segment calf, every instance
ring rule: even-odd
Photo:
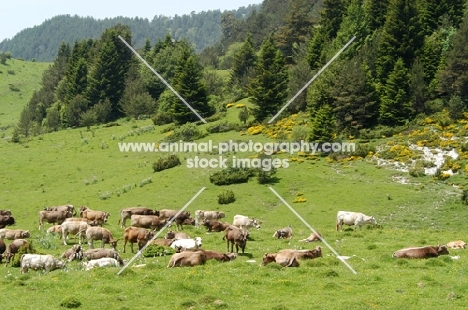
[[[7,240],[21,239],[30,238],[30,234],[29,230],[16,230],[4,229],[0,229],[0,239],[9,239]]]
[[[6,262],[5,266],[7,266],[11,259],[13,259],[16,253],[18,253],[19,248],[28,244],[28,241],[24,239],[15,239],[8,245],[6,251],[3,255],[3,256],[6,260]]]
[[[202,246],[202,238],[198,237],[196,237],[192,239],[181,239],[175,240],[171,243],[170,247],[179,251],[187,249],[197,249]]]
[[[322,239],[321,235],[317,231],[317,233],[312,232],[310,236],[309,237],[305,239],[299,240],[299,242],[308,242],[321,241]]]
[[[111,232],[108,229],[100,227],[89,227],[86,231],[86,237],[88,240],[88,244],[90,249],[94,248],[93,243],[94,240],[101,240],[102,242],[102,248],[104,248],[105,244],[109,244],[114,250],[116,250],[117,242],[120,239],[114,239]]]
[[[199,265],[204,265],[207,259],[206,256],[203,252],[199,251],[191,252],[193,251],[184,251],[186,252],[176,253],[172,255],[169,262],[167,266],[168,268],[177,267],[183,267],[187,266],[191,267]]]
[[[116,259],[107,257],[102,257],[104,258],[94,259],[87,262],[83,262],[83,264],[85,271],[88,271],[94,268],[99,267],[119,267],[120,265],[118,261]]]
[[[275,262],[279,264],[284,267],[299,267],[300,263],[293,250],[283,250],[283,251],[276,253],[268,254],[270,253],[265,253],[263,257],[261,265],[264,266],[272,262]]]
[[[337,215],[336,230],[342,230],[342,226],[344,225],[353,226],[354,224],[354,232],[358,226],[362,229],[362,226],[369,224],[377,225],[377,223],[376,219],[372,216],[368,216],[362,213],[357,212],[339,211],[338,211]]]
[[[85,259],[89,261],[107,257],[108,258],[112,258],[117,260],[122,267],[125,264],[117,251],[112,249],[105,249],[101,248],[99,249],[90,249],[84,252],[83,255]]]
[[[436,246],[432,246],[416,247],[402,249],[397,251],[393,253],[392,258],[424,258],[437,257],[440,255],[445,255],[450,253],[445,245],[440,245]]]
[[[282,253],[284,251],[286,252],[293,251],[297,259],[312,259],[320,257],[324,257],[322,255],[322,250],[320,246],[318,246],[314,249],[310,250],[287,250],[289,249],[279,251],[278,253]]]
[[[57,269],[65,267],[65,263],[61,261],[56,259],[54,256],[50,255],[28,254],[22,254],[20,261],[21,273],[27,273],[30,268],[36,270],[44,269],[47,272]]]
[[[273,236],[279,239],[287,239],[285,238],[291,239],[293,235],[292,228],[291,226],[287,226],[289,227],[282,228],[278,230],[276,230]]]
[[[246,244],[247,242],[248,232],[235,226],[232,225],[225,229],[225,235],[222,240],[226,240],[227,246],[227,250],[229,253],[229,245],[231,245],[231,253],[234,252],[233,250],[234,244],[236,247],[236,253],[240,252],[239,251],[239,247],[241,248],[242,252],[243,253],[244,253]]]
[[[74,260],[82,260],[83,258],[83,253],[81,245],[76,245],[76,244],[71,248],[62,253],[61,257],[62,259],[66,259],[70,262]]]
[[[133,244],[136,243],[138,244],[138,248],[140,251],[142,247],[152,238],[153,238],[154,234],[152,231],[148,231],[144,228],[134,227],[126,227],[124,233],[124,238],[123,253],[127,252],[126,251],[126,246],[127,242],[130,242],[131,249],[132,253],[134,253]]]
[[[461,240],[456,240],[458,241],[454,241],[447,243],[446,247],[448,248],[457,249],[465,249],[467,244],[467,243]]]
[[[185,233],[181,232],[173,232],[171,229],[165,236],[164,238],[167,239],[190,239],[191,237]]]
[[[217,220],[205,220],[203,224],[206,228],[208,232],[218,232],[225,231],[227,227],[229,227],[231,224],[227,222],[220,222]]]

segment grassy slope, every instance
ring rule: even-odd
[[[28,102],[32,95],[33,91],[40,88],[40,83],[43,71],[49,67],[49,63],[29,62],[13,59],[7,61],[6,65],[0,64],[0,128],[14,126],[18,120],[20,113],[23,108]],[[12,91],[10,88],[10,84],[15,86],[20,91]],[[14,74],[8,73],[13,70]]]
[[[110,211],[110,221],[106,226],[119,238],[123,231],[117,226],[118,212],[121,208],[140,205],[156,208],[181,208],[202,186],[207,188],[187,209],[193,213],[196,209],[221,210],[226,212],[228,222],[237,213],[261,218],[262,229],[251,232],[252,239],[247,244],[247,253],[228,265],[209,262],[205,267],[166,269],[168,257],[136,260],[147,265],[142,268],[128,268],[121,277],[115,268],[85,272],[74,262],[66,271],[56,271],[46,274],[32,271],[22,276],[17,268],[0,268],[0,293],[10,296],[4,305],[20,309],[59,309],[62,299],[73,296],[83,303],[82,308],[125,309],[144,308],[187,309],[194,305],[197,309],[240,308],[270,309],[294,309],[303,308],[342,309],[346,308],[371,309],[420,308],[422,304],[433,310],[441,307],[464,308],[466,304],[467,254],[459,250],[454,255],[461,255],[460,261],[446,257],[420,261],[392,260],[391,252],[406,246],[443,243],[464,237],[466,210],[459,202],[458,189],[433,182],[429,177],[417,179],[418,184],[405,185],[394,182],[392,178],[403,173],[384,169],[364,160],[344,163],[329,163],[323,158],[298,163],[290,161],[290,168],[278,170],[278,182],[272,185],[341,255],[353,256],[349,262],[358,273],[354,276],[343,264],[331,256],[331,251],[323,245],[324,257],[313,261],[303,261],[300,268],[283,269],[274,264],[263,267],[258,266],[263,254],[285,248],[317,246],[297,242],[309,235],[310,231],[273,194],[267,186],[259,185],[254,178],[247,184],[218,187],[209,182],[210,169],[187,169],[186,159],[195,156],[218,157],[206,154],[182,154],[183,165],[157,174],[152,172],[152,164],[159,155],[152,153],[120,153],[117,142],[155,142],[164,138],[158,127],[155,131],[137,135],[135,130],[152,124],[148,121],[122,121],[121,126],[93,128],[93,133],[82,129],[66,130],[37,137],[24,144],[13,144],[0,139],[1,184],[1,209],[11,209],[17,220],[16,229],[31,229],[33,241],[39,251],[58,255],[66,249],[58,239],[46,236],[37,229],[37,212],[44,206],[72,203],[76,206],[86,205],[93,209]],[[335,215],[338,210],[350,210],[375,215],[381,225],[381,229],[366,229],[356,232],[335,232]],[[203,237],[204,248],[225,251],[221,233],[208,235],[189,226],[186,230],[190,235]],[[268,141],[264,136],[243,136],[235,131],[206,137],[216,142],[234,139]],[[294,239],[285,241],[272,239],[274,230],[290,224],[294,227]],[[223,189],[232,189],[238,200],[224,207],[217,204],[217,196]],[[238,109],[229,108],[227,118],[236,121]],[[296,204],[291,202],[302,192],[308,202]],[[140,182],[150,177],[153,182],[140,187]],[[100,199],[106,191],[111,193],[109,200]],[[123,257],[128,260],[133,256],[127,252]],[[251,258],[257,263],[246,263]],[[244,157],[249,154],[235,154]]]

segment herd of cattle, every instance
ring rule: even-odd
[[[116,239],[109,229],[103,227],[110,215],[108,212],[92,210],[84,206],[78,209],[79,218],[73,204],[55,207],[47,207],[39,212],[39,231],[45,223],[53,224],[47,230],[47,234],[58,234],[65,246],[70,237],[75,237],[74,245],[63,253],[59,260],[52,255],[22,254],[20,261],[21,273],[27,273],[29,269],[49,271],[65,267],[65,261],[84,260],[83,265],[85,271],[96,267],[113,266],[117,267],[125,264],[117,250],[117,242],[123,239],[123,253],[126,253],[126,244],[130,243],[131,252],[134,253],[133,243],[138,244],[138,251],[151,244],[170,247],[175,251],[166,267],[174,267],[203,265],[207,260],[214,259],[221,262],[228,262],[236,259],[240,249],[244,253],[249,235],[249,228],[261,229],[258,220],[241,215],[235,215],[232,223],[220,221],[227,215],[221,211],[196,210],[194,220],[189,212],[165,209],[157,211],[143,207],[126,208],[121,210],[118,224],[124,229],[123,238]],[[27,239],[31,237],[29,230],[5,229],[6,226],[15,224],[15,219],[9,210],[0,210],[0,264],[4,258],[7,266],[20,248],[28,245]],[[208,232],[224,232],[227,249],[226,253],[210,250],[202,249],[202,238],[198,237],[192,238],[185,233],[169,231],[164,238],[155,238],[155,233],[175,222],[177,229],[182,230],[183,225],[204,226]],[[285,267],[299,267],[301,259],[311,259],[322,257],[322,248],[318,246],[313,249],[303,250],[283,249],[276,253],[264,253],[261,265],[275,262]],[[428,258],[450,253],[447,248],[466,248],[466,243],[462,241],[453,241],[444,245],[404,248],[393,253],[393,258]],[[354,226],[354,230],[368,224],[377,225],[376,218],[357,212],[338,211],[337,215],[336,230],[342,230],[343,225]],[[274,231],[273,238],[289,239],[293,237],[292,227],[288,226]],[[313,233],[309,237],[298,241],[303,242],[323,241],[320,233]],[[101,241],[101,248],[94,249],[94,241]],[[85,238],[87,240],[88,250],[82,249]],[[12,240],[9,244],[5,244],[4,240]],[[125,227],[128,219],[131,226]],[[105,249],[106,243],[111,248]]]

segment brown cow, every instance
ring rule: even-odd
[[[214,259],[221,262],[228,262],[233,260],[237,258],[237,255],[234,253],[225,253],[227,254],[217,251],[210,250],[200,249],[201,248],[194,250],[186,250],[182,252],[186,252],[193,251],[191,252],[199,251],[203,252],[206,256],[206,260]]]
[[[206,220],[218,220],[225,217],[225,213],[222,211],[212,211],[200,210],[196,210],[195,213],[195,226],[200,229],[200,225]]]
[[[98,249],[90,249],[84,252],[83,254],[85,259],[89,261],[106,257],[109,258],[113,258],[117,260],[122,267],[124,264],[124,262],[117,251],[113,249],[107,249],[102,248]]]
[[[149,245],[156,245],[165,246],[169,247],[175,240],[176,239],[169,239],[157,238],[149,243],[151,244]]]
[[[140,251],[145,244],[152,238],[153,238],[154,234],[152,231],[148,231],[144,228],[136,227],[131,227],[133,226],[126,228],[124,232],[124,238],[123,253],[127,252],[126,251],[126,243],[130,241],[131,250],[134,254],[133,243],[137,243],[138,244],[138,248]]]
[[[440,255],[450,254],[445,245],[439,245],[437,246],[433,246],[415,247],[402,249],[397,251],[393,253],[392,257],[397,258],[424,258],[437,257]]]
[[[467,243],[461,240],[456,240],[458,241],[452,241],[446,244],[447,248],[458,249],[466,249]]]
[[[6,215],[11,216],[12,214],[10,210],[0,210],[0,215]]]
[[[74,217],[69,217],[71,218],[66,218],[64,222],[72,222],[70,221],[79,222],[86,222],[88,225],[93,226],[98,226],[96,222],[96,221],[86,219],[88,218]]]
[[[322,250],[320,246],[318,246],[314,249],[310,250],[291,250],[287,249],[279,251],[278,253],[283,253],[283,251],[286,252],[293,251],[297,259],[312,259],[320,257],[324,257],[322,255]]]
[[[131,226],[135,227],[148,228],[154,230],[154,231],[159,230],[166,224],[166,220],[154,215],[132,215],[131,218]]]
[[[144,207],[133,207],[131,208],[126,208],[121,210],[120,213],[120,218],[118,222],[119,225],[121,225],[121,228],[126,228],[125,224],[127,219],[130,219],[132,215],[152,215],[159,216],[159,211],[157,210],[152,210],[148,208]]]
[[[181,239],[191,239],[191,237],[185,233],[181,232],[173,232],[171,229],[165,236],[164,238],[167,239],[176,239],[174,240]]]
[[[190,218],[185,219],[182,224],[182,225],[195,226],[195,219],[194,219],[190,217]]]
[[[227,227],[229,227],[231,224],[227,222],[220,222],[217,220],[205,220],[203,224],[207,229],[208,232],[218,232],[225,231]]]
[[[173,254],[167,266],[168,268],[175,267],[183,267],[188,266],[190,267],[200,265],[204,265],[207,259],[205,254],[203,252],[199,251],[191,252],[193,251],[187,251],[185,252],[177,253]]]
[[[30,238],[30,234],[29,230],[16,230],[4,229],[0,229],[0,239],[9,239],[7,240],[21,239]]]
[[[163,209],[159,211],[159,216],[161,219],[165,219],[169,221],[171,221],[171,220],[176,223],[176,228],[179,229],[180,227],[181,231],[183,228],[182,223],[187,219],[191,218],[191,215],[189,211],[182,211],[174,220],[174,216],[180,211],[175,210]]]
[[[273,236],[279,239],[287,239],[285,238],[291,239],[293,235],[292,228],[293,227],[290,226],[276,230]]]
[[[11,215],[0,215],[0,228],[4,228],[9,225],[13,225],[15,224],[15,220],[13,216]]]
[[[0,265],[2,262],[3,254],[6,250],[6,246],[5,242],[1,239],[0,240]]]
[[[81,245],[76,245],[76,244],[71,248],[62,253],[61,258],[66,259],[70,262],[74,260],[82,260],[83,258],[83,253]]]
[[[272,262],[275,262],[279,264],[284,267],[299,267],[300,263],[294,251],[295,250],[283,250],[279,252],[270,254],[266,253],[264,254],[261,265],[264,266]]]
[[[8,245],[6,251],[3,255],[3,256],[6,260],[6,262],[5,266],[7,266],[11,259],[13,259],[16,253],[18,253],[19,248],[28,244],[28,241],[24,239],[15,239]]]
[[[299,240],[299,242],[309,242],[320,241],[322,240],[321,236],[319,232],[316,233],[312,232],[310,236],[305,239]]]
[[[93,242],[95,240],[99,240],[103,241],[101,247],[104,248],[105,244],[109,244],[115,251],[117,246],[117,241],[121,239],[114,239],[110,230],[107,229],[102,227],[89,227],[86,231],[86,237],[88,240],[88,244],[90,249],[94,249]]]
[[[233,251],[234,244],[236,247],[236,253],[238,253],[240,247],[242,251],[242,253],[244,253],[245,247],[247,242],[248,232],[235,226],[231,225],[225,230],[225,235],[222,240],[226,240],[227,246],[227,250],[229,253],[229,244],[231,244],[231,254]]]
[[[89,221],[93,222],[98,226],[102,226],[106,221],[107,223],[108,218],[110,215],[110,213],[102,211],[92,210],[88,209],[84,210],[80,213],[82,218],[84,218],[88,220]]]
[[[43,211],[39,211],[39,230],[41,230],[44,222],[61,224],[65,221],[66,218],[72,217],[72,213],[68,211],[47,211],[41,210]]]
[[[81,246],[82,240],[86,235],[87,228],[92,227],[86,223],[88,222],[80,221],[65,221],[65,222],[61,224],[62,237],[64,246],[65,245],[67,245],[66,240],[67,238],[68,240],[68,234],[70,233],[74,235],[75,237],[75,243],[76,241],[76,236],[79,235],[79,243]]]
[[[47,211],[67,211],[71,212],[72,216],[76,215],[76,211],[73,205],[69,204],[66,205],[50,207],[44,207],[44,210]]]

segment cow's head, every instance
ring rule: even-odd
[[[264,266],[270,263],[275,261],[275,256],[272,254],[265,253],[262,259],[262,260],[261,266]]]
[[[21,238],[30,238],[30,234],[29,230],[28,230],[21,232]]]
[[[449,252],[446,246],[444,245],[438,245],[438,251],[437,249],[438,255],[448,255],[449,253]]]
[[[171,229],[165,236],[164,238],[167,239],[173,239],[175,238],[175,234]]]
[[[260,229],[261,227],[257,219],[252,219],[251,222],[251,226],[253,226],[257,229]]]
[[[121,239],[119,238],[120,239],[110,240],[109,243],[110,247],[114,249],[115,251],[117,248],[117,242]]]
[[[150,214],[148,215],[152,215],[159,216],[160,214],[160,212],[159,211],[155,209],[156,210],[150,210]]]
[[[374,216],[370,216],[368,219],[368,222],[374,225],[377,225],[377,222]]]
[[[202,245],[202,238],[200,237],[195,237],[194,239],[196,247],[201,247]]]

